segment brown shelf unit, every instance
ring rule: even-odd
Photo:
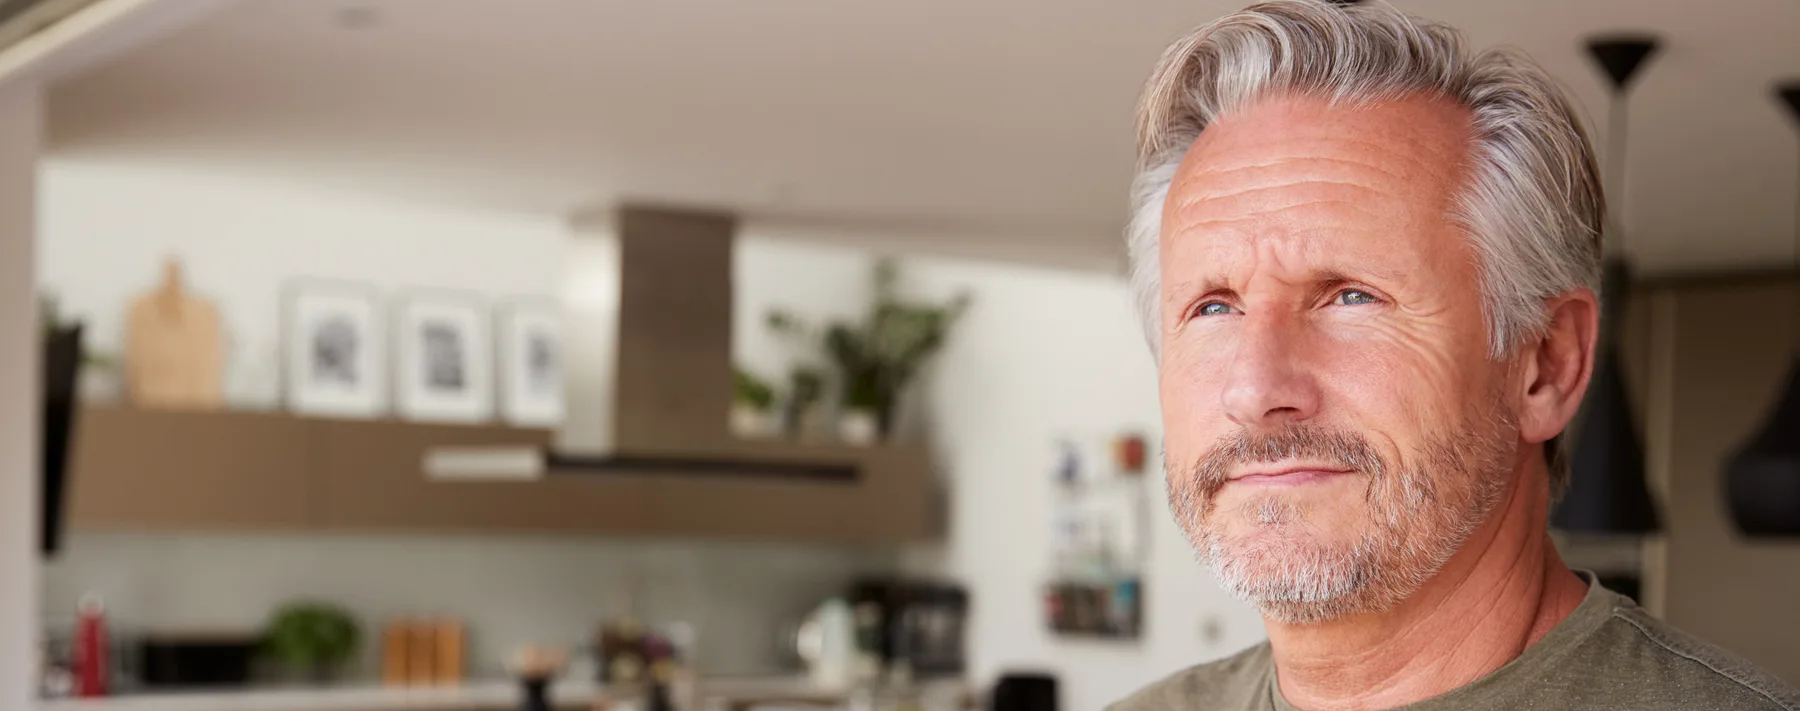
[[[428,479],[420,467],[424,452],[437,446],[547,446],[552,436],[549,431],[492,425],[470,426],[424,424],[387,420],[329,420],[270,413],[157,411],[115,406],[87,406],[80,415],[72,467],[68,525],[75,531],[313,531],[594,534],[778,540],[879,544],[931,539],[939,530],[935,479],[925,449],[902,445],[859,448],[742,441],[660,453],[753,460],[851,462],[859,469],[855,482],[817,482],[763,477],[689,476],[666,473],[555,474],[533,481],[449,481]]]

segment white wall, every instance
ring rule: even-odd
[[[753,223],[743,226],[745,236],[734,246],[734,360],[741,366],[777,384],[785,383],[790,367],[799,362],[824,365],[808,355],[808,349],[774,336],[765,325],[769,311],[778,309],[799,315],[816,327],[828,321],[860,318],[868,308],[873,292],[870,277],[877,255],[861,250],[827,247],[767,238],[766,232]]]
[[[1265,638],[1261,621],[1252,608],[1227,597],[1195,560],[1187,541],[1166,511],[1161,477],[1150,474],[1147,483],[1152,524],[1144,586],[1145,635],[1134,643],[1074,641],[1049,634],[1042,620],[1041,589],[1051,572],[1054,441],[1065,436],[1089,440],[1133,429],[1148,433],[1154,448],[1161,442],[1155,370],[1131,310],[1124,280],[1111,276],[971,262],[912,260],[905,265],[911,291],[941,299],[967,288],[975,301],[938,361],[928,394],[930,431],[951,483],[951,532],[943,551],[913,551],[912,560],[967,582],[977,605],[970,638],[973,674],[984,681],[1010,669],[1045,669],[1059,674],[1066,710],[1094,711],[1169,673],[1244,648]]]
[[[37,86],[16,81],[0,88],[0,711],[22,711],[34,705],[32,676],[35,672],[38,635],[36,627],[38,523],[40,465],[38,460],[40,339],[33,288],[34,258],[35,173],[41,134],[41,105]]]
[[[87,320],[93,347],[116,350],[122,333],[124,305],[156,284],[164,258],[181,258],[193,290],[219,305],[229,333],[227,397],[234,405],[274,405],[278,397],[280,307],[283,287],[308,278],[352,281],[395,295],[414,289],[451,289],[475,292],[489,298],[558,296],[567,232],[560,219],[396,204],[343,194],[241,182],[224,176],[171,172],[123,164],[52,159],[42,166],[40,280],[70,312]]]
[[[956,579],[969,586],[975,607],[968,639],[973,678],[985,685],[1007,670],[1054,670],[1062,680],[1065,710],[1093,711],[1173,671],[1236,651],[1264,639],[1263,626],[1253,609],[1226,596],[1202,569],[1165,508],[1160,476],[1146,481],[1153,523],[1144,593],[1147,631],[1139,642],[1074,641],[1049,634],[1041,617],[1041,586],[1050,578],[1054,456],[1060,436],[1094,442],[1134,428],[1161,442],[1154,370],[1121,278],[1092,273],[935,258],[906,258],[901,260],[902,288],[908,295],[943,301],[966,289],[974,302],[929,373],[918,409],[950,490],[950,528],[947,542],[906,551],[908,572]],[[781,241],[782,235],[750,225],[738,259],[740,300],[736,349],[739,362],[780,373],[791,354],[769,339],[760,319],[768,304],[779,303],[817,320],[858,317],[869,300],[867,275],[875,256],[858,250]]]

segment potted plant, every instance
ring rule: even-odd
[[[317,603],[300,603],[284,607],[274,617],[265,635],[264,646],[266,652],[288,670],[289,674],[316,683],[324,683],[333,679],[357,651],[360,639],[359,630],[353,618],[341,608]]]
[[[113,401],[118,399],[122,388],[119,378],[117,359],[109,354],[84,348],[83,322],[65,317],[55,296],[46,293],[40,296],[40,324],[46,349],[43,364],[52,384],[76,383],[70,389],[77,399],[85,401]]]
[[[815,367],[796,367],[790,371],[784,425],[788,436],[799,439],[810,439],[815,437],[823,427],[819,405],[824,393],[824,375]]]
[[[825,347],[838,371],[841,382],[840,410],[837,425],[837,436],[841,441],[856,445],[872,444],[887,430],[883,415],[889,404],[883,390],[883,376],[881,364],[875,360],[862,334],[850,325],[835,324],[826,331]]]
[[[969,305],[970,297],[964,293],[941,305],[903,300],[897,293],[897,269],[892,260],[882,260],[875,266],[875,299],[867,316],[860,322],[834,322],[818,334],[796,315],[780,310],[769,313],[768,325],[778,333],[805,342],[816,343],[836,370],[840,388],[839,438],[852,443],[867,443],[892,433],[900,394],[924,365],[944,344],[949,331]]]
[[[742,437],[767,437],[775,430],[773,418],[774,394],[773,387],[764,379],[740,367],[735,370],[733,402],[730,414],[730,428],[733,434]]]

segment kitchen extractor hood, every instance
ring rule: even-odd
[[[739,440],[729,433],[728,416],[732,395],[733,249],[737,220],[724,213],[627,205],[610,214],[577,218],[566,278],[565,364],[567,413],[552,447],[436,447],[424,453],[423,468],[433,478],[513,480],[592,475],[774,478],[825,483],[855,483],[860,477],[864,458],[854,448],[805,446],[776,441]]]

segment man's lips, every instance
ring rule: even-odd
[[[1228,483],[1236,483],[1260,485],[1298,485],[1323,482],[1341,476],[1353,473],[1351,470],[1312,466],[1296,466],[1265,469],[1254,469],[1235,474],[1228,479]]]

